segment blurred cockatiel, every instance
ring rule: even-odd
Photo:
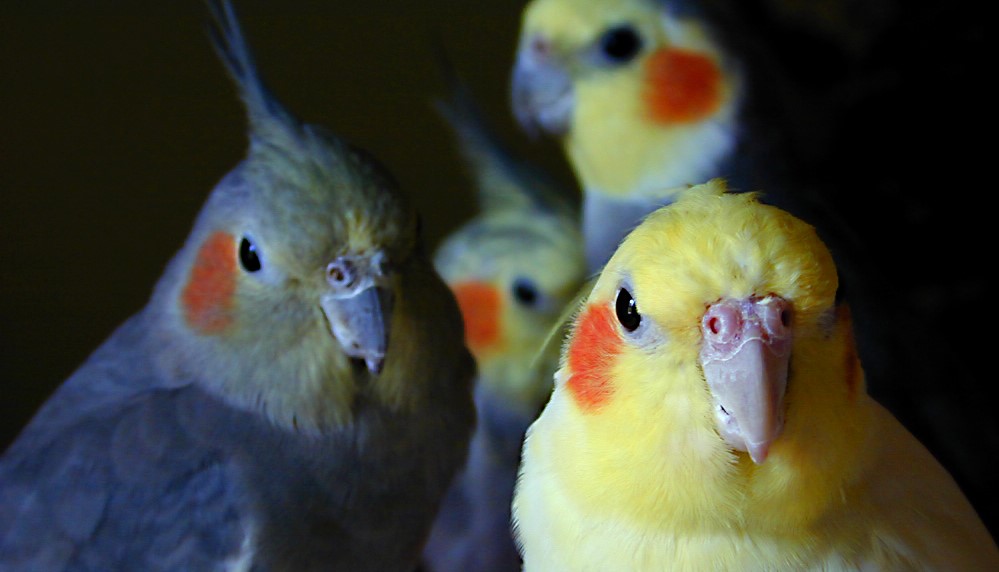
[[[675,199],[676,189],[724,176],[734,190],[749,191],[765,188],[773,200],[791,152],[805,151],[786,142],[799,131],[818,133],[800,120],[790,121],[784,116],[797,115],[806,104],[772,61],[763,57],[767,48],[750,34],[730,33],[742,23],[718,2],[679,0],[532,0],[524,10],[512,82],[512,103],[515,115],[530,132],[541,130],[558,139],[583,189],[583,228],[589,269],[598,272],[623,237],[650,211]]]
[[[465,321],[466,341],[477,361],[479,373],[475,391],[478,420],[466,467],[457,478],[443,504],[423,557],[427,568],[436,572],[473,570],[479,572],[520,570],[521,564],[511,533],[510,508],[524,432],[540,410],[551,391],[551,375],[557,367],[559,344],[547,342],[569,302],[577,295],[586,272],[573,195],[534,165],[512,154],[488,125],[467,90],[452,72],[449,76],[452,96],[439,106],[455,134],[460,153],[464,156],[475,186],[481,212],[445,239],[435,255],[438,271],[454,291]]]
[[[779,209],[759,203],[754,194],[724,194],[724,184],[714,181],[683,193],[678,201],[651,214],[613,255],[575,318],[551,400],[528,432],[513,511],[527,571],[657,570],[999,570],[999,551],[973,509],[950,476],[909,432],[866,393],[864,375],[854,344],[849,309],[835,300],[838,283],[833,260],[811,226]]]
[[[319,127],[298,122],[263,88],[230,4],[213,5],[218,48],[249,112],[249,155],[213,189],[186,242],[158,282],[147,306],[127,321],[55,392],[0,460],[0,570],[413,570],[447,485],[464,461],[474,418],[471,384],[475,366],[463,343],[459,308],[419,245],[416,217],[385,170],[372,158]]]

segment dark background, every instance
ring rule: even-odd
[[[246,146],[244,113],[233,86],[210,46],[206,26],[207,12],[200,1],[132,2],[101,0],[83,3],[45,1],[4,3],[0,26],[0,247],[3,267],[0,276],[0,399],[3,447],[54,386],[71,373],[117,325],[143,305],[167,261],[181,245],[210,188],[243,157]],[[324,124],[387,163],[419,210],[430,246],[473,212],[474,204],[447,129],[433,107],[433,99],[446,94],[434,54],[436,43],[447,47],[455,66],[483,97],[482,104],[511,139],[520,137],[506,108],[506,87],[519,21],[518,7],[494,2],[269,2],[252,0],[234,3],[265,79],[283,104],[305,121]],[[564,168],[553,144],[541,145],[556,168]]]
[[[201,2],[3,0],[0,23],[0,447],[5,448],[38,405],[124,319],[142,306],[165,264],[180,245],[210,188],[242,157],[246,144],[242,108],[204,33],[206,12]],[[899,372],[897,384],[913,388],[911,403],[896,391],[889,405],[953,471],[991,526],[996,522],[993,459],[999,439],[991,399],[997,379],[991,362],[996,351],[992,283],[986,276],[996,263],[994,232],[994,92],[985,89],[997,67],[986,55],[985,13],[971,0],[940,3],[881,0],[717,0],[745,13],[746,31],[767,38],[778,64],[812,92],[855,87],[842,114],[815,122],[832,134],[813,168],[830,205],[839,210],[883,288],[874,298],[903,317],[881,325],[897,342],[908,370]],[[572,181],[558,149],[549,140],[529,141],[513,124],[506,97],[521,8],[521,2],[439,0],[435,2],[388,0],[366,2],[245,0],[236,4],[263,76],[286,106],[305,121],[325,124],[386,162],[422,214],[430,247],[473,212],[473,200],[447,131],[431,104],[444,90],[433,53],[441,44],[503,136],[567,182]],[[940,421],[944,436],[918,425],[926,416]]]

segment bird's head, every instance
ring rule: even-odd
[[[481,384],[489,391],[533,416],[551,391],[550,376],[557,362],[558,343],[547,343],[566,306],[574,297],[583,279],[584,266],[578,229],[573,222],[554,215],[535,211],[484,213],[451,235],[438,251],[436,258],[438,269],[455,294],[465,322],[465,340],[477,361]]]
[[[779,503],[785,513],[789,503],[801,504],[802,494],[828,500],[840,484],[859,428],[850,426],[848,408],[864,388],[846,314],[836,306],[837,277],[832,257],[811,226],[777,208],[762,204],[754,194],[729,194],[720,180],[686,190],[676,203],[653,213],[627,238],[610,260],[578,314],[566,345],[552,403],[553,416],[577,425],[579,429],[559,433],[589,451],[580,474],[600,476],[592,482],[580,481],[582,488],[612,484],[615,494],[606,502],[633,509],[652,522],[681,521],[694,526],[707,514],[736,521],[752,511],[746,507]]]
[[[673,3],[648,0],[532,0],[524,10],[512,81],[512,104],[516,117],[529,132],[543,131],[561,138],[572,165],[587,191],[622,197],[655,193],[684,184],[704,181],[719,157],[734,145],[734,118],[741,90],[741,72],[711,33],[701,14]]]
[[[177,254],[155,296],[165,322],[164,364],[178,379],[196,380],[240,407],[260,409],[278,423],[302,429],[315,429],[348,421],[356,394],[371,391],[380,399],[399,401],[404,367],[399,348],[407,344],[404,314],[414,302],[406,292],[438,280],[418,244],[417,215],[400,194],[391,176],[375,159],[319,127],[299,122],[264,88],[229,3],[215,4],[216,46],[247,108],[250,142],[246,158],[217,184],[208,198],[182,250]],[[440,316],[443,325],[459,324],[457,311],[449,307]]]

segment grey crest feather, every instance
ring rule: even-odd
[[[470,174],[475,178],[477,185],[478,203],[483,210],[494,210],[506,208],[522,208],[527,205],[544,212],[554,212],[574,219],[577,208],[570,190],[561,185],[548,173],[516,156],[488,123],[468,86],[461,79],[444,53],[440,49],[438,59],[449,93],[448,97],[435,102],[438,111],[450,125],[455,135],[456,145],[466,160]]]
[[[234,8],[229,0],[207,0],[207,5],[212,18],[209,29],[209,34],[216,52],[233,80],[246,107],[252,137],[280,144],[299,140],[300,122],[277,100],[264,83],[257,69],[252,52],[241,28]]]

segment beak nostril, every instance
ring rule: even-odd
[[[340,287],[349,286],[354,278],[354,273],[350,261],[343,259],[339,259],[327,265],[326,270],[327,280],[332,286]]]
[[[540,58],[547,57],[551,49],[551,45],[545,37],[541,36],[534,36],[530,42],[529,48],[533,55]]]
[[[781,323],[784,327],[789,327],[791,322],[790,310],[785,309],[781,311],[780,317]]]
[[[708,327],[711,333],[716,335],[720,333],[721,326],[720,321],[717,317],[711,317],[708,321]]]

